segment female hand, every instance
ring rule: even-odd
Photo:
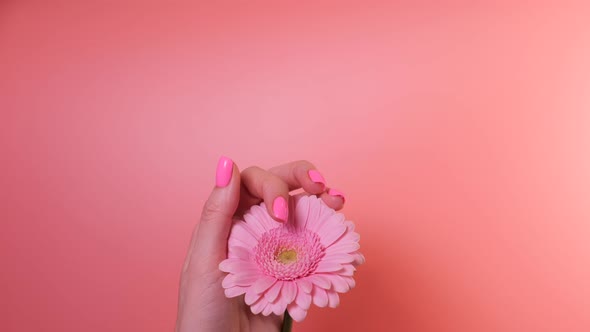
[[[324,179],[311,163],[306,161],[296,161],[266,170],[256,167],[249,167],[241,173],[231,159],[223,157],[219,160],[216,175],[216,185],[202,210],[200,221],[193,234],[187,256],[183,267],[180,284],[178,313],[176,325],[176,332],[201,331],[223,332],[228,331],[280,331],[282,317],[274,315],[266,316],[252,314],[242,297],[228,299],[225,295],[221,283],[225,275],[218,267],[219,263],[227,258],[227,241],[234,216],[240,216],[253,205],[264,201],[270,215],[276,220],[282,222],[288,220],[289,192],[301,188],[307,193],[316,195],[332,208],[339,211],[344,205],[344,195],[336,190],[327,188]]]

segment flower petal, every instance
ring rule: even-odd
[[[297,297],[296,295],[295,303],[302,308],[306,310],[308,310],[310,307],[312,299],[312,297],[310,294],[303,292],[298,292]]]
[[[356,269],[355,267],[349,264],[344,264],[342,270],[338,272],[339,275],[344,276],[353,276]]]
[[[269,304],[272,306],[272,312],[276,315],[280,315],[284,313],[286,309],[287,305],[286,303],[282,303],[278,302],[280,303],[273,303]]]
[[[353,222],[348,220],[344,221],[344,223],[347,228],[350,232],[353,232],[355,230],[355,226]]]
[[[331,262],[340,264],[351,263],[355,260],[355,256],[354,256],[350,254],[337,252],[338,253],[326,253],[326,254],[322,260],[322,261],[327,262]]]
[[[316,272],[318,273],[323,272],[334,272],[338,271],[342,269],[342,265],[341,264],[330,261],[326,261],[322,260],[318,265],[315,271]]]
[[[255,272],[255,273],[228,274],[222,281],[222,287],[227,288],[235,286],[250,286],[259,279],[259,273]]]
[[[272,305],[269,303],[268,302],[262,311],[262,314],[265,316],[267,316],[271,314],[272,312]]]
[[[323,207],[321,202],[315,197],[309,196],[309,212],[306,219],[305,228],[310,230],[316,233],[321,226],[325,219],[321,219],[320,216],[323,211]]]
[[[272,302],[274,302],[278,296],[283,285],[283,281],[279,280],[265,292],[264,295],[267,301]]]
[[[360,252],[356,252],[352,255],[354,255],[355,259],[353,263],[353,265],[357,265],[355,266],[361,265],[365,263],[365,259],[364,254],[363,256]]]
[[[309,200],[309,196],[301,196],[296,202],[295,213],[294,220],[295,220],[294,224],[298,229],[302,230],[306,228],[308,217],[310,210]]]
[[[354,279],[355,278],[343,276],[340,278],[342,278],[346,281],[350,288],[351,289],[355,287],[356,283]]]
[[[267,276],[263,276],[254,282],[254,283],[252,287],[257,294],[261,294],[262,293],[271,287],[277,280],[274,278]]]
[[[347,230],[346,226],[342,225],[338,225],[336,226],[329,227],[327,226],[322,228],[318,233],[321,242],[324,247],[328,247],[341,237],[345,232]]]
[[[328,306],[332,308],[335,308],[339,306],[340,302],[339,296],[337,292],[330,290],[331,291],[327,291],[328,299]]]
[[[333,274],[329,274],[325,277],[329,279],[332,286],[332,289],[340,293],[344,293],[349,291],[351,289],[350,288],[346,280],[344,280],[341,276]]]
[[[242,238],[236,236],[232,236],[230,235],[228,242],[228,247],[238,246],[246,248],[253,248],[255,245],[255,243],[248,242],[248,241]]]
[[[253,314],[257,314],[261,313],[268,303],[264,298],[260,298],[259,300],[250,306],[251,311]]]
[[[307,279],[313,283],[315,285],[325,289],[329,289],[330,288],[330,284],[329,280],[328,280],[321,275],[317,274],[314,274],[307,277]]]
[[[257,234],[259,236],[263,234],[267,231],[263,225],[261,219],[264,219],[262,215],[256,210],[260,208],[259,206],[252,206],[252,207],[249,212],[244,215],[243,218],[244,222],[252,229],[253,233]]]
[[[245,294],[245,302],[247,305],[251,305],[253,304],[260,299],[262,295],[256,292],[255,292],[253,287],[249,287]],[[263,308],[259,309],[262,310],[262,309]]]
[[[356,251],[360,249],[360,245],[356,242],[352,241],[347,241],[340,239],[332,244],[332,245],[326,248],[326,253],[334,252],[351,253]]]
[[[303,279],[298,279],[296,282],[300,291],[301,289],[302,291],[307,293],[311,293],[313,285],[311,281],[307,278],[301,278]]]
[[[232,287],[224,289],[224,294],[225,292],[226,297],[231,298],[239,296],[245,293],[249,287],[235,286],[233,287]]]
[[[304,309],[293,303],[287,306],[287,308],[289,314],[296,322],[300,322],[304,320],[307,314],[307,310]]]
[[[297,287],[294,281],[284,281],[283,283],[283,287],[281,293],[281,301],[285,302],[286,303],[292,303],[294,300],[297,294]]]
[[[327,294],[325,290],[319,287],[314,287],[311,294],[314,305],[315,304],[319,307],[326,307],[328,303],[328,298]]]
[[[243,242],[248,244],[255,245],[260,238],[261,234],[254,230],[247,224],[241,221],[237,221],[233,226],[230,233],[230,237],[239,239]]]
[[[257,271],[257,267],[253,263],[253,262],[235,258],[226,259],[219,264],[219,269],[224,272],[240,272],[246,270],[252,270]]]
[[[249,250],[244,247],[238,246],[229,246],[228,249],[228,258],[236,258],[249,261],[250,259],[251,252]]]

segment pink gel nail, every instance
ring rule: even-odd
[[[316,183],[320,183],[324,185],[326,185],[326,184],[325,180],[319,171],[313,169],[308,171],[308,174],[311,180]]]
[[[288,208],[287,203],[284,197],[280,196],[274,200],[273,205],[273,212],[276,218],[286,222],[288,217]]]
[[[345,196],[341,191],[334,189],[329,189],[328,194],[332,196],[338,196],[342,198],[343,202],[345,202],[346,201]]]
[[[233,171],[233,161],[229,158],[222,156],[219,160],[217,167],[216,174],[216,187],[226,187],[229,183],[231,179]]]

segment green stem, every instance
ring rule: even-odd
[[[282,327],[281,332],[291,332],[292,330],[293,321],[287,310],[286,310],[284,315],[284,319]]]

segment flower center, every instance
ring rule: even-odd
[[[285,265],[293,263],[297,261],[297,252],[293,249],[288,249],[281,248],[276,255],[276,260]]]
[[[306,276],[315,271],[320,260],[324,254],[325,248],[321,245],[319,237],[316,233],[308,230],[297,230],[287,225],[282,225],[263,234],[259,240],[257,245],[254,249],[255,256],[255,260],[258,266],[266,275],[282,280],[292,280]]]

